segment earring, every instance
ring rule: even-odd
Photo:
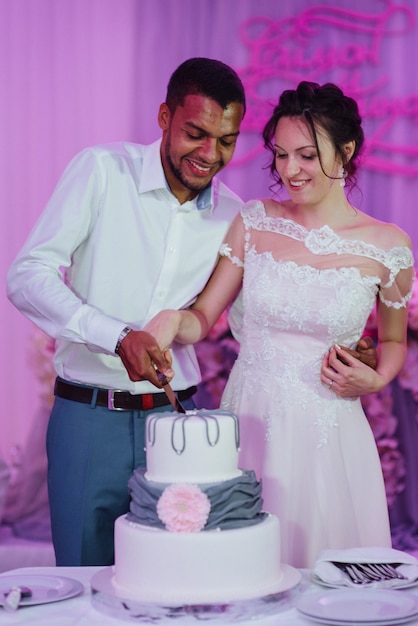
[[[341,187],[345,187],[346,183],[345,178],[346,180],[347,174],[347,173],[343,167],[342,167],[340,171],[340,177],[339,175],[340,181],[340,183],[339,183]]]

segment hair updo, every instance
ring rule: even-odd
[[[327,134],[335,147],[336,154],[340,156],[348,182],[352,187],[355,183],[355,176],[358,166],[358,158],[364,145],[364,133],[361,126],[362,122],[356,101],[350,97],[346,96],[339,87],[331,83],[327,83],[322,86],[314,82],[302,81],[295,90],[285,90],[281,95],[272,115],[266,124],[262,134],[265,148],[272,152],[273,158],[270,164],[270,171],[275,181],[281,183],[275,164],[275,155],[274,136],[278,122],[283,117],[301,118],[306,121],[311,132],[318,154],[319,161],[323,170],[317,136],[317,130],[320,126]],[[354,153],[348,162],[343,146],[351,141],[355,142]],[[324,174],[328,175],[323,169]]]

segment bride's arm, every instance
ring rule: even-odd
[[[338,346],[333,346],[323,360],[321,372],[321,382],[328,387],[332,382],[331,389],[338,395],[342,397],[356,397],[366,394],[378,392],[396,377],[404,363],[406,355],[406,343],[407,307],[398,310],[381,305],[378,314],[378,323],[379,333],[377,353],[377,368],[374,370],[346,352]]]
[[[415,272],[410,237],[396,226],[386,224],[375,230],[381,241],[389,241],[392,246],[397,245],[397,267],[393,263],[387,266],[387,275],[380,286],[376,303],[378,335],[377,366],[375,371],[337,346],[333,347],[323,359],[321,371],[321,380],[324,385],[331,386],[333,391],[341,397],[356,397],[366,394],[378,392],[396,377],[404,365],[407,347],[408,303],[412,295],[415,277]]]
[[[161,349],[169,348],[173,341],[185,344],[190,344],[198,342],[206,336],[224,310],[236,297],[241,287],[243,271],[242,267],[235,264],[227,257],[221,256],[212,275],[207,284],[191,308],[186,310],[165,310],[160,312],[143,328],[155,337]]]

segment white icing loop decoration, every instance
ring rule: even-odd
[[[220,429],[217,417],[213,412],[202,410],[193,410],[185,412],[187,414],[180,414],[173,420],[171,434],[171,444],[174,451],[179,455],[183,454],[186,448],[186,431],[185,424],[190,417],[195,417],[199,418],[204,422],[207,442],[212,448],[218,444],[220,436]],[[147,438],[149,445],[154,446],[156,441],[156,427],[157,421],[167,416],[167,412],[150,416],[147,425],[148,427]],[[218,410],[217,414],[229,416],[234,422],[236,449],[239,450],[239,428],[237,416],[226,412],[221,414]],[[181,429],[181,445],[177,446],[175,442],[179,424]],[[211,438],[210,427],[210,420],[215,426],[215,436]],[[172,416],[171,412],[169,415]]]

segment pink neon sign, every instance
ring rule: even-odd
[[[395,41],[398,46],[400,38],[416,29],[416,12],[408,6],[396,4],[391,0],[386,0],[378,13],[355,12],[335,7],[314,6],[291,18],[276,20],[263,16],[252,17],[241,24],[239,36],[249,52],[249,63],[238,71],[245,85],[248,102],[248,109],[242,132],[259,133],[280,93],[284,88],[292,88],[303,79],[322,83],[329,81],[337,83],[358,102],[364,120],[367,139],[367,146],[364,164],[369,169],[391,173],[418,174],[418,94],[391,95],[391,76],[385,62]],[[240,160],[248,161],[255,155],[257,149]],[[375,3],[379,10],[383,3]]]

